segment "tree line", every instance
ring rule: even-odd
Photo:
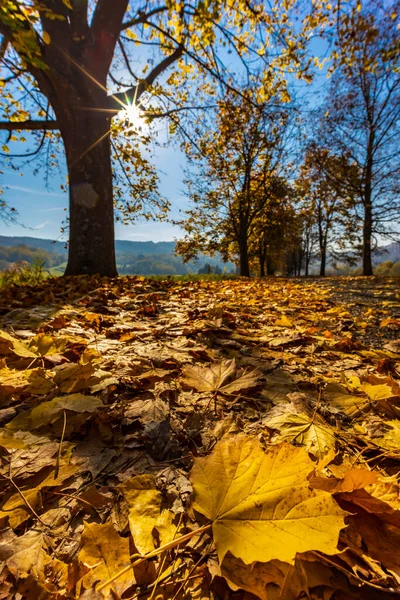
[[[18,246],[4,247],[0,247],[0,271],[8,268],[11,263],[19,263],[23,261],[32,264],[40,264],[48,268],[59,265],[64,262],[65,258],[64,256],[56,252],[49,252],[42,249],[32,248],[25,245],[16,245]]]

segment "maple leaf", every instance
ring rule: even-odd
[[[319,458],[326,454],[335,447],[335,433],[333,429],[322,417],[315,413],[311,416],[304,412],[295,413],[285,413],[277,415],[265,421],[268,427],[279,430],[278,440],[282,440],[297,443],[305,446],[308,452],[312,453],[315,457]]]
[[[37,356],[30,351],[24,343],[17,339],[12,336],[6,332],[0,330],[0,356],[8,356],[14,354],[18,356],[31,358]]]
[[[50,392],[54,388],[54,384],[50,378],[51,372],[47,372],[43,369],[39,368],[20,371],[6,367],[0,370],[0,401],[7,402],[9,398],[15,394],[27,393],[37,395],[44,395]]]
[[[366,380],[360,387],[369,397],[372,401],[380,401],[389,399],[397,396],[400,397],[400,387],[391,377],[381,378],[374,376],[369,376]]]
[[[232,381],[228,383],[228,380],[233,377],[236,371],[236,364],[235,359],[225,360],[213,364],[209,367],[197,366],[192,367],[188,366],[183,368],[181,381],[185,385],[195,389],[200,392],[219,392],[227,394],[231,394],[237,391],[254,387],[258,384],[261,375],[255,371],[246,372],[238,376]]]
[[[89,568],[91,570],[79,581],[78,586],[85,589],[89,589],[99,581],[105,581],[111,578],[120,570],[130,562],[129,541],[127,538],[122,538],[114,528],[111,522],[107,521],[106,523],[100,524],[85,522],[84,529],[81,540],[81,549],[78,556],[80,563]],[[132,572],[128,571],[115,582],[105,588],[105,593],[107,598],[111,590],[119,596],[129,587],[135,583]]]
[[[66,410],[81,413],[90,413],[101,407],[102,403],[100,399],[96,397],[79,394],[72,394],[67,396],[57,397],[47,402],[43,402],[34,408],[30,410],[23,411],[6,426],[8,429],[15,430],[21,429],[26,430],[30,430],[35,429],[53,422],[59,418],[61,413]]]
[[[161,508],[162,502],[162,493],[156,489],[154,477],[150,475],[139,475],[128,480],[119,486],[119,488],[128,504],[129,510],[129,524],[131,533],[136,547],[142,555],[155,549],[156,540],[153,534],[155,529],[157,530],[159,539],[159,546],[172,541],[177,534],[177,527],[172,523],[173,515],[170,511]]]
[[[50,561],[50,557],[46,553],[43,548],[45,545],[45,539],[43,533],[33,531],[29,531],[22,536],[17,537],[11,530],[5,530],[2,534],[0,541],[0,560],[4,562],[8,570],[12,573],[16,580],[28,577],[32,573],[37,580],[44,579],[44,568],[46,563]]]
[[[329,405],[341,410],[350,417],[354,417],[368,407],[370,403],[368,399],[357,396],[353,394],[349,394],[348,390],[343,385],[334,383],[329,383],[324,390],[324,397],[328,402]]]
[[[400,420],[389,420],[384,422],[384,431],[381,435],[374,437],[371,441],[375,444],[381,447],[394,452],[399,452],[400,448]]]
[[[55,338],[44,333],[40,333],[29,341],[27,345],[27,349],[31,356],[44,357],[44,356],[48,357],[61,354],[65,349],[69,340],[61,337]]]
[[[267,452],[263,452],[256,439],[242,434],[219,442],[209,457],[195,459],[191,475],[191,479],[195,493],[194,508],[213,522],[212,528],[220,563],[228,551],[248,564],[261,559],[265,562],[275,559],[293,563],[296,553],[311,550],[319,550],[327,554],[336,554],[339,531],[344,527],[345,512],[338,506],[330,494],[309,488],[307,477],[314,465],[303,448],[297,448],[285,443],[267,448]]]

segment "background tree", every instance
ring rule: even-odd
[[[272,275],[278,270],[282,270],[283,266],[283,257],[285,253],[285,248],[288,241],[288,233],[291,228],[292,221],[294,216],[293,203],[293,196],[292,189],[284,178],[272,178],[267,182],[268,188],[264,190],[267,200],[262,211],[257,216],[251,231],[251,235],[249,241],[249,254],[257,259],[259,276]]]
[[[206,77],[214,77],[232,89],[236,83],[221,55],[227,49],[236,53],[238,63],[249,74],[253,65],[261,61],[267,68],[259,90],[284,89],[281,71],[293,64],[299,66],[304,49],[304,37],[296,36],[289,24],[288,10],[295,4],[295,0],[267,11],[257,2],[243,0],[233,3],[222,0],[204,0],[159,3],[154,0],[128,6],[128,0],[3,0],[0,7],[1,61],[5,86],[0,87],[2,108],[7,120],[0,122],[0,128],[9,132],[25,130],[48,133],[39,136],[38,143],[41,148],[50,135],[62,137],[67,162],[69,185],[69,256],[66,274],[95,273],[111,276],[116,275],[113,214],[114,208],[110,134],[112,119],[123,107],[136,106],[147,94],[151,116],[167,113],[172,120],[189,96],[184,85],[186,80],[206,82]],[[156,81],[175,62],[179,67],[159,86]],[[272,55],[269,46],[277,50],[279,44],[281,50]]]
[[[256,105],[252,101],[255,88],[246,88],[239,97],[230,91],[219,101],[214,123],[211,115],[199,131],[194,144],[187,142],[184,147],[194,168],[188,181],[188,194],[194,207],[186,212],[188,218],[180,223],[186,232],[186,238],[177,243],[177,252],[191,259],[199,251],[207,252],[220,251],[225,247],[227,238],[235,242],[239,255],[240,275],[250,276],[249,255],[249,240],[258,218],[276,195],[277,182],[287,165],[289,149],[288,141],[293,130],[293,120],[288,109],[279,101]]]
[[[362,226],[362,254],[364,275],[372,275],[372,237],[377,234],[393,239],[399,233],[393,225],[400,219],[400,207],[398,181],[400,170],[400,148],[398,142],[400,131],[400,51],[396,17],[399,11],[395,3],[389,6],[379,0],[373,0],[362,8],[361,4],[354,6],[342,15],[338,23],[338,33],[336,39],[336,68],[326,100],[318,133],[318,141],[354,168],[337,170],[325,165],[327,176],[348,193],[357,198]]]
[[[320,276],[326,276],[327,251],[330,243],[334,240],[338,243],[345,227],[349,228],[353,205],[352,199],[343,187],[338,184],[343,171],[348,171],[342,161],[333,156],[325,149],[314,146],[309,147],[300,171],[300,175],[296,182],[305,217],[304,222],[304,239],[307,258],[315,233],[318,241],[320,262]],[[308,265],[305,272],[308,274]]]

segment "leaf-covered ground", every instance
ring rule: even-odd
[[[39,288],[3,288],[0,303],[0,444],[1,459],[0,556],[2,563],[0,598],[156,598],[319,599],[398,598],[400,593],[400,501],[398,475],[400,464],[400,297],[397,279],[298,279],[173,281],[130,277],[104,281],[86,278],[49,280]]]

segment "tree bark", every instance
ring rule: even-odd
[[[248,242],[246,233],[241,232],[239,243],[239,256],[240,274],[241,276],[250,277],[249,259],[248,252]]]
[[[371,246],[372,228],[372,207],[371,202],[366,201],[364,205],[364,211],[363,234],[363,276],[369,276],[373,275],[372,258]]]
[[[266,261],[267,271],[267,275],[274,275],[275,271],[275,267],[272,260],[270,256],[267,256]]]
[[[321,277],[325,277],[326,273],[326,246],[324,246],[322,245],[320,249],[320,275]]]
[[[261,278],[265,277],[265,258],[263,254],[260,254],[259,257],[260,277]]]
[[[69,236],[69,247],[68,262],[65,275],[97,275],[112,277],[117,275],[114,240],[113,191],[113,183],[111,163],[111,151],[109,134],[110,118],[105,112],[86,111],[77,109],[69,118],[67,126],[60,125],[66,152],[69,180],[70,201]]]

